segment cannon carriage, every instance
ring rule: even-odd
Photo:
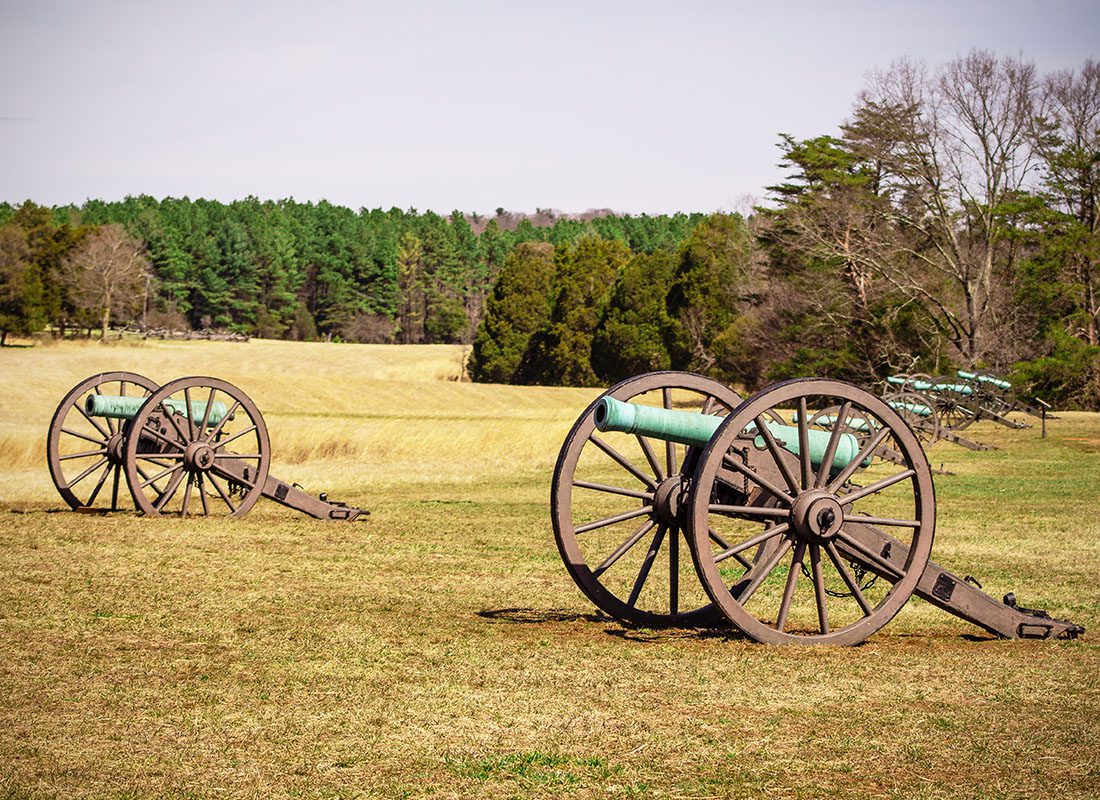
[[[133,508],[148,516],[245,516],[262,496],[322,520],[354,520],[370,512],[331,500],[323,494],[316,497],[270,474],[271,450],[267,426],[257,406],[242,390],[223,380],[207,377],[184,377],[161,386],[137,373],[122,371],[96,374],[77,384],[65,395],[53,415],[47,438],[47,462],[52,480],[63,500],[74,510],[89,512]]]
[[[662,372],[632,378],[609,389],[581,414],[564,442],[555,469],[551,493],[552,517],[559,552],[573,581],[598,608],[626,623],[645,626],[730,624],[755,641],[778,644],[858,644],[888,623],[914,594],[997,635],[1012,638],[1070,638],[1082,632],[1080,626],[1016,606],[1011,595],[1000,601],[930,560],[937,521],[932,473],[917,435],[898,411],[880,398],[843,382],[813,379],[783,382],[745,399],[716,381],[688,373]],[[810,422],[823,416],[833,417],[827,430]],[[865,425],[867,436],[854,434]]]
[[[975,422],[986,419],[1016,430],[1031,427],[1027,423],[1010,418],[1009,414],[1020,413],[1044,419],[1055,418],[1046,413],[1046,404],[1036,400],[1044,408],[1038,408],[1021,400],[1010,382],[985,371],[969,371],[959,369],[954,375],[930,376],[923,374],[905,374],[890,376],[886,379],[883,395],[889,402],[897,401],[900,393],[922,395],[921,404],[936,416],[940,433],[939,437],[972,449],[990,449],[958,434]]]

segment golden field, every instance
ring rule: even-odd
[[[563,437],[596,390],[476,385],[460,381],[463,348],[255,342],[76,343],[0,350],[0,625],[0,797],[898,797],[1096,797],[1100,791],[1100,446],[1100,414],[1067,413],[1050,424],[1050,437],[981,423],[971,432],[1001,449],[977,454],[939,442],[929,456],[956,474],[936,478],[939,521],[934,559],[981,580],[986,590],[1082,623],[1090,632],[1074,642],[999,641],[917,600],[862,647],[776,650],[723,633],[629,629],[595,612],[564,572],[553,541],[547,508],[551,473]],[[214,375],[238,385],[256,401],[272,432],[273,474],[372,510],[369,522],[324,524],[262,500],[245,519],[144,519],[134,514],[75,515],[60,501],[44,467],[44,440],[53,408],[70,387],[94,372],[133,370],[160,382],[184,375]]]

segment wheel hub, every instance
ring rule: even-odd
[[[799,495],[792,508],[791,517],[791,526],[795,533],[804,540],[820,543],[832,539],[840,529],[844,518],[842,507],[836,497],[828,491],[818,489],[806,491]]]
[[[653,497],[654,513],[659,521],[666,526],[675,526],[679,524],[679,516],[682,506],[682,501],[688,482],[680,475],[667,478],[660,483]]]
[[[125,439],[120,430],[112,435],[109,439],[106,445],[106,456],[110,464],[115,465],[122,464],[124,457]]]
[[[184,466],[191,471],[207,471],[213,465],[215,453],[212,447],[208,444],[204,442],[192,442],[186,449],[184,453]]]

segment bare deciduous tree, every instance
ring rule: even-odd
[[[128,235],[121,225],[112,224],[103,226],[83,241],[64,261],[62,278],[80,309],[101,319],[102,338],[106,338],[112,313],[118,316],[133,314],[142,309],[151,269],[142,244]]]
[[[998,58],[989,52],[975,51],[951,62],[931,77],[922,66],[902,61],[875,77],[861,98],[861,107],[893,118],[896,138],[885,151],[882,193],[890,201],[884,208],[893,233],[888,252],[880,252],[874,268],[883,278],[928,308],[966,362],[973,363],[993,354],[996,326],[1006,322],[1003,291],[1021,255],[1010,232],[1016,222],[1015,202],[1034,180],[1036,164],[1029,134],[1036,83],[1034,64],[1013,58]]]

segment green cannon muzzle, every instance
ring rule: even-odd
[[[975,380],[979,382],[989,384],[1006,391],[1012,389],[1012,384],[1008,381],[994,377],[989,375],[973,373],[965,370],[957,370],[955,375],[966,380]]]
[[[886,380],[891,384],[904,387],[908,386],[920,392],[951,392],[962,395],[970,395],[974,392],[971,385],[943,382],[933,383],[921,380],[912,380],[899,376],[889,376]]]
[[[106,417],[129,420],[135,417],[148,398],[92,394],[87,396],[84,406],[86,412],[91,416]],[[225,404],[219,401],[211,403],[207,425],[217,425],[226,415],[228,410]],[[203,401],[191,401],[190,418],[200,423],[206,414],[207,403]],[[186,415],[186,401],[170,398],[163,401],[163,405],[177,415]]]
[[[705,446],[725,420],[723,417],[624,402],[610,397],[603,397],[595,408],[595,425],[602,432],[614,431],[645,436],[697,447]],[[849,433],[841,433],[830,470],[834,472],[844,469],[860,453],[861,447],[858,437]],[[780,445],[795,455],[799,455],[798,428],[769,421],[766,426]],[[832,432],[810,429],[807,431],[811,463],[817,469],[824,458]],[[766,444],[759,434],[753,443],[762,449]],[[866,467],[870,465],[872,457],[868,456],[860,466]]]

